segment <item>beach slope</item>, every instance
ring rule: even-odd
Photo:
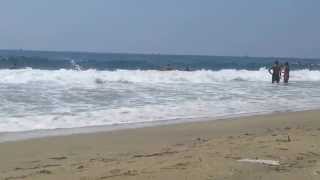
[[[0,143],[0,179],[9,180],[21,179],[26,180],[55,180],[60,179],[101,180],[105,179],[124,180],[128,179],[139,180],[155,179],[160,180],[168,179],[177,180],[262,180],[279,179],[283,180],[320,179],[320,111],[306,111],[302,112],[281,113],[270,115],[262,115],[213,121],[185,123],[179,124],[99,133],[52,137],[13,142]]]

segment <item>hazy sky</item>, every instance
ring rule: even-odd
[[[176,54],[244,55],[257,56],[285,56],[308,57],[320,57],[320,0],[0,0],[0,49],[7,49],[68,50],[82,51],[111,52],[155,53]]]

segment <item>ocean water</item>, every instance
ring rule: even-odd
[[[150,55],[128,54],[110,54],[63,52],[13,51],[2,51],[0,53],[0,133],[67,128],[113,125],[127,125],[146,122],[165,122],[177,120],[205,118],[218,118],[228,116],[239,116],[245,114],[254,114],[313,109],[320,108],[320,59],[314,59],[233,57],[211,56]],[[290,83],[286,85],[282,84],[271,84],[271,77],[266,69],[277,59],[281,62],[289,61],[291,66]],[[168,64],[176,70],[170,71],[159,71]],[[183,71],[187,66],[192,71]]]

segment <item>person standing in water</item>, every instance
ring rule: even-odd
[[[286,62],[283,67],[283,71],[284,83],[288,83],[289,79],[289,75],[290,71],[289,64],[290,63]]]
[[[269,72],[272,76],[272,83],[276,82],[278,83],[280,82],[281,70],[281,66],[280,66],[278,61],[275,61],[275,62],[269,70]]]

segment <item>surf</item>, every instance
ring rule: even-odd
[[[224,69],[216,71],[210,70],[182,71],[177,70],[171,71],[145,70],[125,70],[101,71],[93,69],[85,70],[72,70],[68,69],[52,70],[43,70],[28,68],[23,69],[12,69],[0,70],[0,77],[1,75],[0,83],[15,84],[40,82],[45,83],[54,83],[68,85],[83,85],[83,86],[99,84],[104,84],[110,82],[144,83],[152,84],[153,83],[213,83],[217,82],[240,81],[269,82],[271,78],[266,68],[261,68],[258,70],[248,70]],[[290,81],[320,81],[320,71],[314,70],[303,69],[301,70],[295,70],[290,72]]]

